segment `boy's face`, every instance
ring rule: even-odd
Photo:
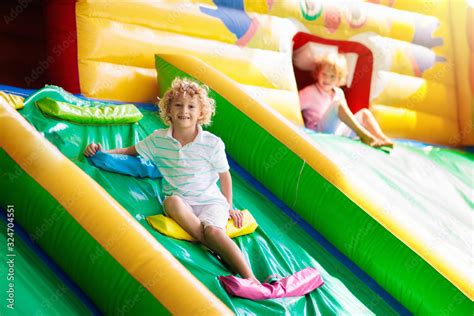
[[[202,117],[201,104],[198,95],[195,95],[191,97],[187,94],[186,95],[180,94],[173,98],[171,102],[168,113],[171,119],[172,124],[177,127],[182,128],[196,127],[198,120]]]
[[[319,86],[322,90],[326,92],[330,92],[336,85],[337,87],[338,78],[334,70],[333,70],[325,64],[320,70],[318,74],[317,75],[317,82]]]

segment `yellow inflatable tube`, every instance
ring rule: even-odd
[[[450,144],[453,146],[459,144],[458,133],[458,125],[456,120],[451,120],[441,117],[423,112],[400,107],[395,107],[377,104],[373,104],[369,108],[379,123],[383,126],[385,131],[389,131],[391,136],[397,138],[410,138],[416,135],[419,139],[423,139],[425,142],[434,143]],[[399,124],[399,122],[404,122],[404,124]]]
[[[28,174],[57,200],[85,230],[115,258],[120,264],[173,314],[190,315],[219,315],[232,313],[222,302],[203,285],[163,247],[118,203],[94,181],[62,154],[29,124],[26,120],[4,101],[0,100],[0,136],[2,147],[21,167]],[[117,242],[110,244],[111,237]],[[77,200],[71,204],[72,196]],[[141,262],[137,265],[137,258],[141,258]]]
[[[14,108],[18,110],[18,109],[22,109],[24,106],[24,99],[23,97],[7,93],[3,92],[5,91],[0,91],[0,98],[2,101],[2,103],[4,103],[8,104]]]
[[[92,61],[115,64],[119,67],[125,65],[155,70],[153,56],[156,51],[172,53],[190,54],[206,61],[216,68],[222,71],[239,82],[246,84],[258,85],[264,87],[296,90],[296,86],[289,84],[293,82],[284,76],[279,82],[269,80],[276,65],[289,64],[285,67],[291,67],[291,61],[287,54],[268,50],[261,50],[238,46],[205,39],[189,37],[185,35],[150,29],[137,25],[131,25],[116,21],[101,20],[96,18],[84,17],[79,16],[77,21],[80,32],[80,41],[78,47],[78,59],[84,62]]]

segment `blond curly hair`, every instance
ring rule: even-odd
[[[312,73],[313,79],[317,81],[319,73],[322,69],[325,66],[336,74],[338,81],[337,85],[342,86],[346,84],[346,79],[348,68],[346,58],[342,54],[334,53],[325,55],[321,58],[316,59],[315,67]]]
[[[215,100],[208,96],[209,89],[206,85],[200,84],[187,78],[175,78],[171,84],[171,88],[167,90],[157,104],[159,111],[160,117],[165,124],[169,126],[172,124],[171,119],[168,113],[173,99],[179,95],[189,95],[191,98],[197,95],[200,101],[202,116],[198,121],[197,124],[205,126],[210,125],[212,117],[215,113]]]

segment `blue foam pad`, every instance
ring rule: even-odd
[[[94,156],[88,158],[89,162],[96,167],[108,171],[140,178],[148,177],[154,179],[162,177],[160,172],[154,163],[139,156],[133,156],[117,154],[110,154],[99,150]]]

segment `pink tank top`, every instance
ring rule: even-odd
[[[313,84],[306,87],[299,92],[299,96],[302,114],[306,127],[312,129],[316,129],[317,126],[324,114],[331,109],[332,106],[337,106],[341,100],[341,95],[344,99],[343,91],[339,88],[335,88],[332,95],[321,90],[317,88],[315,84]]]

